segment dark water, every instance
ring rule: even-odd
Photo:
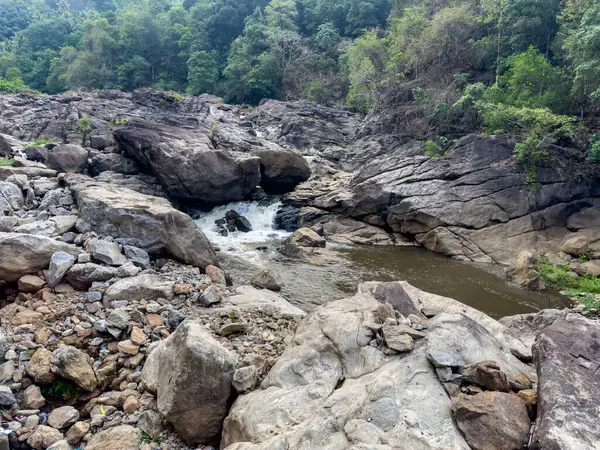
[[[225,268],[233,275],[236,285],[249,284],[253,274],[262,267],[277,271],[286,283],[281,294],[293,304],[308,311],[322,304],[349,296],[355,292],[360,283],[368,281],[406,281],[423,290],[455,299],[482,311],[495,318],[524,313],[534,312],[541,309],[565,307],[569,300],[555,293],[537,293],[526,290],[505,280],[502,269],[497,266],[462,263],[436,254],[421,248],[407,247],[333,247],[343,258],[343,264],[333,267],[319,267],[283,257],[275,250],[276,244],[270,241],[268,250],[257,254],[257,252],[228,254],[221,253]]]
[[[353,269],[362,280],[385,281],[403,280],[425,291],[453,298],[497,318],[517,314],[526,313],[548,308],[560,308],[568,305],[568,299],[556,293],[547,292],[537,293],[526,290],[504,279],[502,269],[497,266],[459,262],[433,253],[421,248],[355,247],[340,250],[349,260]]]

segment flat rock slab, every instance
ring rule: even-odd
[[[600,415],[600,340],[600,324],[579,316],[570,315],[563,319],[559,318],[539,334],[534,345],[534,360],[539,378],[538,391],[538,414],[533,436],[533,442],[530,448],[535,450],[596,449],[600,444],[600,429],[598,422]]]

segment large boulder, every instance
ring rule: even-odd
[[[229,402],[232,395],[232,381],[236,363],[235,356],[214,339],[206,329],[196,323],[184,322],[178,328],[175,333],[163,342],[150,355],[143,369],[142,378],[152,391],[156,391],[159,412],[170,422],[181,437],[190,445],[213,442],[219,438],[223,420],[227,414]]]
[[[52,255],[56,252],[64,252],[75,257],[81,252],[77,247],[43,236],[13,233],[0,233],[0,280],[9,281],[16,281],[23,275],[35,273],[41,270],[48,268]]]
[[[108,153],[106,154],[102,153],[93,157],[91,160],[88,168],[91,175],[96,176],[103,172],[109,171],[128,175],[139,173],[139,167],[136,162],[118,153]]]
[[[68,176],[67,181],[76,195],[79,212],[77,227],[81,233],[93,231],[101,235],[119,238],[129,245],[139,247],[151,253],[163,253],[177,260],[203,268],[210,264],[217,265],[217,257],[212,247],[203,233],[189,216],[177,210],[165,199],[146,195],[127,189],[92,180],[82,176]]]
[[[269,149],[258,152],[261,163],[261,185],[266,192],[275,194],[280,193],[284,193],[293,191],[297,185],[309,179],[311,175],[311,171],[308,164],[302,155],[290,151]]]
[[[375,295],[382,283],[364,283],[354,297],[329,303],[316,310],[300,323],[293,340],[262,383],[260,389],[238,397],[225,421],[221,444],[227,450],[268,450],[282,448],[293,450],[321,450],[369,449],[388,450],[395,448],[454,450],[470,448],[454,422],[451,410],[452,403],[438,378],[435,367],[427,361],[431,352],[443,352],[458,365],[474,362],[490,357],[498,361],[503,371],[511,378],[524,371],[535,379],[535,374],[509,352],[515,340],[502,325],[487,316],[453,300],[440,297],[437,309],[447,311],[428,323],[424,339],[416,339],[410,353],[392,354],[380,344],[379,331],[383,323],[395,319],[395,311],[384,307]],[[416,309],[433,306],[438,300],[404,282],[398,284]],[[386,284],[387,299],[397,291]],[[465,315],[453,314],[460,311],[478,318],[478,323]]]
[[[0,135],[0,157],[5,157],[3,158],[9,157],[13,155],[13,151],[12,147],[4,136]]]
[[[600,362],[600,327],[597,323],[576,315],[567,315],[563,318],[557,316],[552,324],[546,327],[538,334],[534,346],[534,360],[539,378],[537,419],[534,428],[531,449],[540,450],[581,449],[590,449],[597,448],[600,438],[600,430],[598,426],[598,417],[600,417],[600,383],[598,375],[598,366]]]
[[[75,173],[82,173],[86,167],[88,155],[88,151],[84,148],[78,145],[68,144],[60,145],[50,150],[48,156],[46,163],[49,168],[62,172]]]
[[[155,174],[170,195],[177,198],[191,199],[210,204],[218,204],[242,199],[260,183],[259,160],[255,158],[236,160],[225,151],[215,150],[206,134],[139,120],[131,120],[128,125],[116,130],[114,134],[116,141],[122,150],[141,165]]]

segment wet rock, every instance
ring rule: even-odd
[[[52,427],[60,430],[69,427],[77,422],[79,418],[79,412],[74,407],[70,406],[64,406],[54,409],[48,416],[48,424]]]
[[[31,275],[25,275],[18,280],[18,287],[19,291],[24,292],[34,293],[42,289],[45,285],[45,281],[37,276]]]
[[[57,252],[63,252],[73,256],[79,255],[80,250],[73,246],[47,237],[26,234],[8,233],[0,233],[0,280],[11,281],[16,281],[22,276],[28,274],[36,273],[44,269],[48,268],[52,255]]]
[[[325,239],[309,228],[300,228],[290,236],[287,240],[288,243],[292,245],[301,247],[320,248],[325,248],[326,244]]]
[[[142,377],[147,384],[156,386],[157,398],[159,412],[172,424],[182,438],[189,444],[197,444],[203,442],[209,442],[219,436],[222,423],[228,409],[228,400],[232,393],[232,380],[235,367],[235,356],[223,347],[202,326],[189,322],[184,322],[178,327],[177,331],[162,343],[149,356],[143,370]]]
[[[118,244],[117,243],[98,239],[93,242],[91,252],[94,259],[102,263],[112,266],[120,266],[127,263],[127,258],[122,254]]]
[[[87,165],[88,151],[82,147],[77,145],[68,145],[66,144],[55,147],[49,151],[46,165],[50,168],[60,172],[77,173],[83,173]]]
[[[570,448],[593,448],[600,440],[600,432],[597,425],[598,404],[596,400],[600,394],[600,384],[598,380],[597,367],[600,360],[600,327],[597,323],[576,315],[568,315],[563,319],[559,318],[539,333],[534,344],[534,360],[539,378],[538,391],[538,414],[533,432],[532,449],[538,450]]]
[[[254,388],[256,384],[258,379],[258,375],[257,370],[255,366],[251,365],[246,367],[240,368],[235,371],[233,377],[233,386],[237,393],[244,393]]]
[[[272,270],[268,269],[266,270],[262,270],[256,273],[251,280],[251,284],[255,287],[261,289],[267,289],[273,291],[279,291],[283,288],[284,284],[283,280],[279,274]]]
[[[52,372],[75,383],[81,388],[90,392],[94,391],[97,385],[97,380],[93,370],[88,361],[88,357],[84,353],[72,346],[65,346],[57,348],[53,353],[50,361]]]
[[[498,392],[484,392],[473,396],[461,395],[454,399],[452,403],[452,412],[460,429],[473,450],[486,450],[492,448],[507,450],[521,450],[526,446],[529,436],[530,422],[525,403],[516,395]]]
[[[29,385],[19,396],[19,404],[21,408],[26,409],[38,409],[42,408],[45,404],[45,399],[42,395],[39,387],[35,385]]]
[[[49,268],[47,274],[47,281],[49,286],[53,287],[60,283],[63,278],[75,263],[75,257],[69,253],[63,252],[56,252],[51,256]]]
[[[48,426],[43,425],[39,425],[27,440],[27,444],[33,448],[37,450],[43,450],[47,449],[59,441],[63,440],[63,434],[59,431],[55,429]]]
[[[28,364],[26,370],[29,376],[33,378],[36,383],[50,383],[54,381],[56,377],[51,368],[51,364],[52,352],[44,348],[36,350]]]
[[[116,277],[118,273],[118,269],[111,267],[104,266],[92,263],[86,263],[82,264],[74,264],[67,274],[67,280],[74,288],[81,290],[86,290],[90,288],[94,282],[104,282]]]
[[[96,181],[86,177],[70,175],[67,179],[68,184],[76,194],[79,211],[78,231],[83,232],[93,231],[101,235],[127,240],[127,244],[141,248],[151,253],[164,253],[181,262],[203,268],[210,264],[216,264],[217,257],[206,237],[189,216],[177,210],[166,199],[144,195],[128,189]]]
[[[274,194],[284,193],[293,191],[297,185],[309,179],[311,175],[311,171],[306,161],[302,155],[290,151],[282,150],[264,150],[259,152],[261,173],[261,186],[267,193]]]
[[[140,430],[129,425],[121,425],[104,430],[92,436],[87,445],[85,450],[138,450],[141,442],[141,432]]]
[[[567,254],[574,256],[580,256],[585,254],[588,252],[590,243],[589,239],[583,235],[576,235],[565,240],[562,246],[561,251]]]
[[[104,299],[107,303],[116,300],[138,301],[144,299],[148,301],[156,300],[159,298],[170,299],[174,297],[173,288],[173,282],[167,280],[158,275],[142,274],[137,276],[120,280],[109,287],[104,294]]]

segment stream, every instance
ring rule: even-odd
[[[214,208],[211,212],[202,214],[196,222],[217,250],[225,269],[231,273],[235,285],[247,285],[258,270],[267,268],[278,272],[286,283],[281,294],[294,305],[309,311],[326,302],[346,297],[355,292],[359,284],[366,281],[393,281],[404,280],[423,290],[455,299],[475,308],[495,318],[536,311],[548,308],[560,308],[568,305],[568,299],[554,292],[535,293],[522,288],[506,280],[501,267],[495,265],[459,262],[418,247],[386,247],[338,245],[328,243],[328,247],[342,256],[342,263],[334,267],[314,266],[282,255],[276,250],[290,233],[274,228],[275,215],[280,205],[276,203],[267,205],[254,202],[238,202]],[[233,232],[226,236],[219,234],[215,221],[223,218],[232,209],[249,220],[254,230],[247,233]]]

